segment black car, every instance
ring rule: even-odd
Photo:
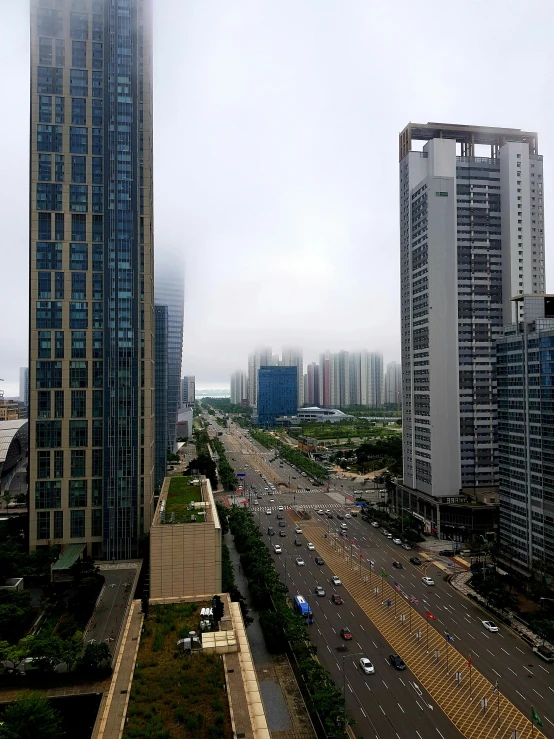
[[[276,518],[278,519],[276,520],[283,520],[283,515],[281,514],[277,514]]]
[[[421,565],[421,560],[417,557],[413,556],[415,557],[410,557],[410,559],[409,561],[413,564],[418,566]]]
[[[340,514],[337,514],[337,519],[342,520],[344,520],[344,516]]]
[[[279,523],[279,527],[282,528],[283,528],[287,525],[286,524],[284,521],[280,521]]]
[[[315,560],[314,560],[317,565],[324,565],[324,559],[318,556],[319,557],[315,557]]]
[[[302,541],[298,539],[295,539],[294,542],[295,546],[302,546]]]
[[[406,665],[402,659],[398,654],[391,654],[389,657],[389,662],[394,668],[398,670],[402,670],[406,669]]]
[[[440,550],[438,555],[451,557],[456,555],[457,554],[459,550],[456,550],[449,549],[445,550]]]
[[[333,514],[328,514],[327,517],[328,519],[332,519],[333,518]]]
[[[398,561],[393,561],[392,566],[397,569],[402,569],[403,567],[402,563]]]
[[[286,537],[286,532],[282,530],[279,531],[279,536],[282,537]]]

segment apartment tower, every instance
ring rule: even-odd
[[[424,517],[426,529],[464,539],[469,530],[493,525],[488,511],[462,509],[470,499],[490,504],[498,504],[497,400],[494,344],[504,325],[511,322],[510,300],[514,296],[544,291],[544,265],[542,157],[538,155],[536,134],[515,129],[410,123],[400,135],[400,197],[403,441],[404,468],[401,503]],[[424,141],[423,150],[412,150],[413,141]]]
[[[154,321],[152,215],[152,101],[151,2],[142,0],[31,0],[30,273],[29,463],[30,549],[49,543],[75,545],[70,551],[75,558],[81,552],[110,559],[137,557],[140,534],[149,530],[152,513],[154,455],[153,451]]]

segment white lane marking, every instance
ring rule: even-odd
[[[404,709],[402,707],[398,702],[397,704],[402,712],[403,713],[405,713]]]
[[[525,652],[518,647],[516,646],[515,648],[523,654],[525,654]]]
[[[554,726],[554,723],[548,719],[549,718],[543,715],[544,718],[553,726]]]
[[[534,689],[533,688],[533,692],[535,692],[540,698],[544,700],[544,697]]]
[[[329,646],[330,645],[326,645],[329,652],[331,652],[331,650]]]
[[[472,654],[478,657],[479,657],[479,656],[475,650],[472,650]]]
[[[379,706],[383,714],[383,715],[387,715],[386,714],[382,706],[379,703]]]
[[[435,593],[436,597],[440,599],[440,595],[439,597],[438,593]]]
[[[468,634],[471,638],[475,640],[475,638],[469,631]]]
[[[446,739],[445,738],[439,730],[439,729],[435,727],[437,731],[442,738],[442,739]]]
[[[403,678],[399,678],[400,682],[402,682],[402,683],[405,687],[405,684],[403,680],[401,679]]]
[[[494,654],[491,650],[487,649],[487,650],[494,658]]]
[[[382,680],[383,683],[388,690],[388,685],[386,684],[384,680]]]
[[[530,673],[532,675],[533,675],[532,671],[528,669],[525,665],[522,665],[524,669]]]
[[[493,667],[493,672],[495,672],[495,674],[499,677],[501,677],[500,673],[498,673]]]
[[[490,636],[486,634],[482,633],[484,634],[481,634],[487,638],[490,638]]]
[[[350,611],[350,612],[352,616],[353,618],[354,616],[354,615],[352,611]]]
[[[449,593],[447,592],[445,593],[448,597],[453,598],[453,596]]]
[[[361,706],[360,709],[362,713],[364,716],[365,717],[367,718],[367,716],[363,708]]]
[[[513,674],[517,676],[517,673],[512,670],[512,669],[508,667],[508,668]]]
[[[525,697],[516,689],[516,692],[523,698]]]
[[[472,623],[471,619],[470,619],[466,616],[463,617],[470,623]]]
[[[504,652],[509,656],[510,656],[509,653],[510,652],[508,652],[503,648],[500,649]]]
[[[377,644],[373,641],[371,642],[374,644],[375,648],[378,648]]]
[[[349,682],[348,685],[348,686],[350,690],[350,692],[353,692],[352,688]]]
[[[549,674],[549,671],[541,665],[538,665],[539,667]]]
[[[361,625],[360,624],[360,628],[364,631],[365,631],[364,627]]]
[[[416,702],[416,703],[422,711],[424,710],[420,703],[417,700],[417,698],[415,702]]]

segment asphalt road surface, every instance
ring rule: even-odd
[[[367,737],[417,737],[425,739],[439,735],[448,738],[461,735],[419,684],[416,689],[409,669],[398,673],[387,662],[391,649],[367,616],[343,588],[331,586],[329,568],[315,565],[314,558],[318,553],[307,550],[308,525],[302,535],[294,534],[296,523],[288,512],[294,506],[307,509],[320,525],[334,532],[341,522],[335,516],[355,507],[350,503],[345,507],[320,487],[316,487],[281,460],[268,464],[275,455],[246,437],[243,429],[233,426],[229,431],[216,426],[213,432],[224,431],[222,438],[230,461],[236,471],[244,473],[244,494],[259,522],[279,570],[286,579],[291,595],[302,594],[309,602],[314,614],[312,637],[318,648],[318,656],[339,687],[346,686],[346,702],[349,713],[356,719],[355,735]],[[414,566],[408,559],[418,552],[403,550],[358,516],[344,521],[348,526],[348,539],[343,543],[375,564],[374,572],[386,571],[389,582],[396,581],[404,593],[419,602],[412,606],[424,616],[428,610],[437,618],[429,626],[451,636],[453,646],[464,655],[471,654],[474,667],[494,684],[498,678],[498,689],[528,717],[532,705],[544,721],[543,733],[554,737],[554,666],[542,662],[521,639],[500,623],[498,633],[490,633],[482,625],[482,620],[491,620],[490,615],[468,600],[443,580],[445,571],[432,562]],[[267,492],[261,474],[274,482],[283,481],[303,491],[284,489]],[[340,638],[340,629],[347,625],[354,636],[346,652],[337,652],[336,648],[347,643]],[[361,655],[367,657],[375,664],[376,674],[364,675],[358,667]],[[283,505],[286,537],[279,537],[276,507]],[[329,598],[335,590],[346,600],[342,606],[334,605]],[[324,586],[326,597],[317,597],[313,590],[317,584]],[[333,518],[317,515],[316,508],[329,509]],[[438,556],[433,561],[447,568],[450,559]],[[421,581],[424,575],[432,577],[436,585],[428,587]],[[268,524],[274,527],[276,535],[270,538],[266,535]],[[273,552],[275,542],[283,547],[282,555]],[[300,554],[306,566],[296,566],[295,559]],[[263,496],[258,505],[252,505],[258,491]],[[392,561],[402,562],[403,569],[393,569]],[[295,537],[303,542],[301,548],[294,545]]]

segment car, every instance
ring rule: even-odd
[[[314,591],[316,595],[320,597],[324,597],[325,595],[325,591],[323,587],[319,585],[317,585]]]
[[[324,561],[322,557],[317,556],[314,560],[317,565],[324,565]]]
[[[392,566],[397,569],[402,569],[403,567],[402,563],[398,561],[393,561]]]
[[[270,515],[272,511],[270,510],[272,509],[267,508],[266,510],[266,514]]]
[[[282,553],[282,549],[280,545],[276,544],[275,546],[274,544],[274,551],[276,554],[280,554]]]
[[[451,557],[456,556],[459,550],[446,549],[444,550],[440,550],[439,553],[440,556],[444,556]]]
[[[339,577],[334,575],[331,577],[331,581],[333,585],[338,586],[342,585],[342,583]]]
[[[281,514],[277,514],[276,518],[278,519],[276,520],[283,520],[283,515]]]
[[[302,534],[302,529],[300,527],[296,527],[295,529],[295,533],[298,534]]]
[[[402,670],[406,669],[406,665],[402,659],[398,654],[391,654],[389,657],[389,662],[394,668],[398,670]]]
[[[286,537],[286,532],[282,530],[279,531],[279,536],[282,537]]]
[[[386,537],[388,539],[393,539],[393,534],[389,532],[387,532]]]
[[[333,594],[331,598],[331,600],[334,604],[339,605],[343,604],[343,600],[340,595],[336,594]]]
[[[296,546],[302,546],[302,541],[296,538],[295,537],[294,544]]]
[[[352,635],[349,628],[344,626],[341,630],[340,634],[343,639],[349,641],[347,640],[352,640]]]
[[[414,556],[412,557],[410,557],[409,561],[413,564],[417,566],[421,565],[421,561],[418,557]]]
[[[329,515],[330,513],[331,515],[331,511],[330,509],[326,509],[325,512],[325,514]]]
[[[279,521],[279,527],[282,528],[286,527],[286,522],[282,521]]]
[[[304,566],[305,564],[305,563],[302,557],[296,557],[295,561],[297,566]]]
[[[375,674],[375,669],[373,665],[369,659],[363,656],[359,661],[360,669],[366,674]]]
[[[283,506],[279,506],[278,509],[279,511],[283,511],[284,509],[284,507]]]
[[[333,514],[327,514],[327,518],[329,519],[333,519]]]
[[[337,514],[337,519],[342,520],[344,520],[344,516],[340,514]]]
[[[268,487],[264,487],[264,491],[267,492],[269,492],[269,488]]]
[[[412,549],[411,545],[407,543],[403,543],[405,544],[402,544],[402,548],[409,551],[410,550]]]
[[[554,662],[554,652],[543,645],[534,645],[532,648],[533,653],[537,654],[540,657],[547,662]]]
[[[253,503],[255,506],[259,505],[259,501],[257,499],[253,501]]]
[[[400,546],[402,543],[401,539],[397,538],[393,538],[393,543]]]
[[[357,511],[352,511],[350,516],[357,517],[358,514]],[[348,516],[350,514],[347,514],[347,518]]]
[[[371,524],[371,526],[375,528],[379,528],[379,523],[376,521],[372,521]]]
[[[349,519],[353,516],[349,513],[346,513],[344,517],[347,519]]]
[[[425,576],[423,577],[422,578],[422,582],[427,586],[432,586],[435,584],[433,579],[431,577]]]
[[[307,546],[308,550],[313,551],[315,550],[315,546],[310,542],[308,542]]]
[[[324,510],[320,509],[317,511],[318,515],[324,515]]]
[[[383,528],[381,531],[381,532],[385,537],[388,536],[388,532],[387,530]]]
[[[500,630],[499,629],[494,622],[486,620],[482,620],[482,624],[485,628],[491,632],[497,632]]]

